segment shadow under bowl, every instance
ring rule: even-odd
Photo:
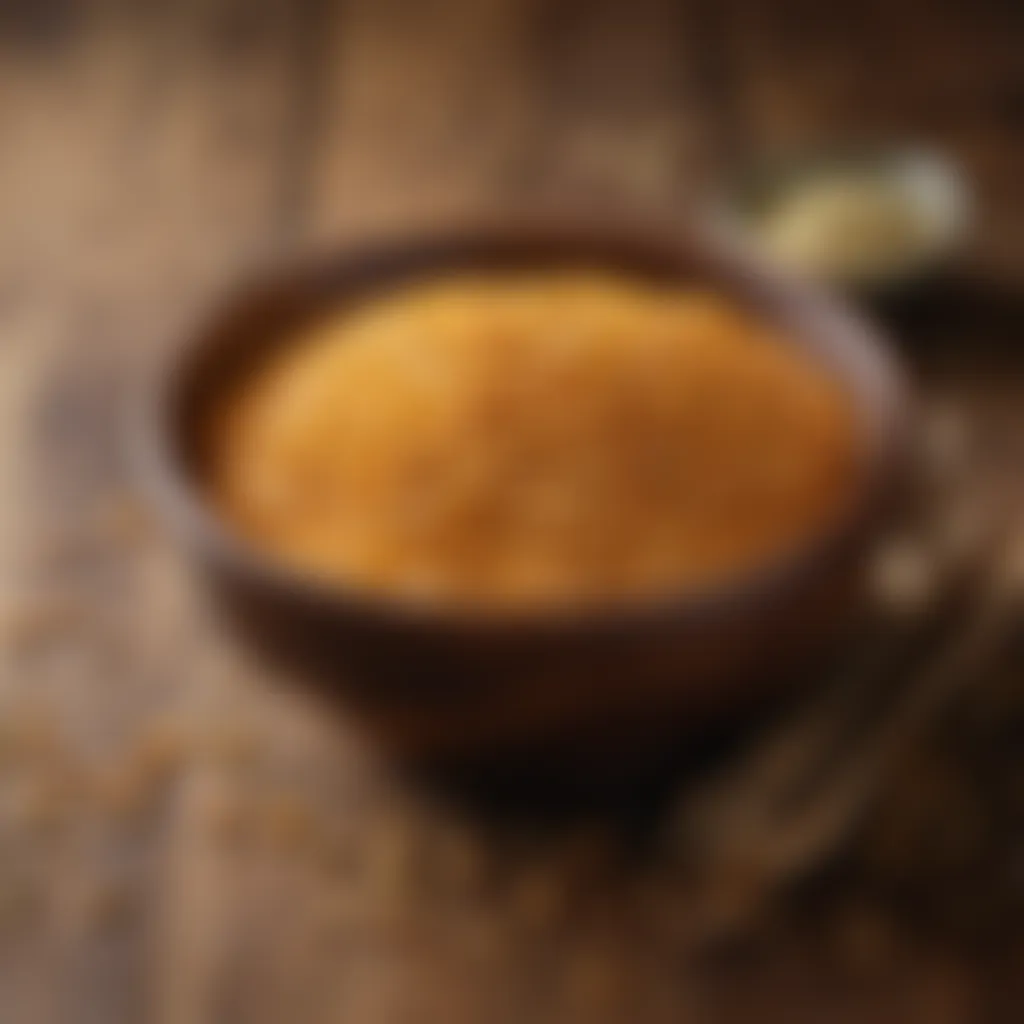
[[[520,221],[459,227],[425,237],[337,254],[267,274],[224,302],[160,368],[146,392],[141,470],[159,509],[243,638],[340,703],[394,754],[419,762],[446,763],[493,759],[537,765],[572,755],[601,760],[612,775],[625,769],[627,754],[669,746],[681,735],[775,695],[842,624],[857,595],[862,561],[898,485],[905,437],[906,403],[900,372],[872,328],[830,300],[755,263],[689,226],[662,229]],[[254,549],[219,519],[205,492],[199,469],[198,425],[223,388],[270,346],[287,344],[297,328],[325,310],[410,279],[461,268],[539,268],[560,266],[605,268],[687,285],[697,282],[722,291],[770,323],[840,380],[852,399],[860,442],[860,464],[849,507],[784,559],[709,590],[571,611],[484,616],[452,608],[416,608],[356,590],[318,584]]]

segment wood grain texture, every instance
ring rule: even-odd
[[[141,360],[180,329],[189,308],[266,248],[278,226],[285,125],[296,72],[289,42],[290,6],[184,5],[153,11],[87,8],[58,34],[45,32],[33,48],[5,36],[2,66],[5,108],[3,201],[9,241],[4,247],[5,350],[11,431],[5,435],[5,555],[10,547],[13,601],[5,650],[5,736],[10,750],[2,829],[7,885],[26,909],[7,916],[0,996],[0,1018],[32,1022],[141,1020],[150,1017],[164,836],[176,818],[174,780],[162,769],[145,781],[152,728],[184,714],[192,669],[171,653],[200,646],[192,612],[174,594],[174,568],[135,542],[122,415]]]
[[[188,0],[157,6],[99,2],[47,21],[38,11],[0,18],[0,474],[0,596],[4,601],[0,699],[0,1020],[44,1024],[87,1022],[433,1024],[440,1021],[749,1021],[786,1005],[790,1021],[834,1019],[838,993],[849,1021],[1011,1020],[1019,942],[982,961],[952,944],[906,936],[868,899],[756,921],[737,952],[730,922],[742,917],[746,878],[733,879],[731,902],[705,907],[677,850],[598,817],[556,826],[484,819],[399,779],[341,723],[235,651],[192,588],[174,552],[139,512],[126,465],[124,411],[140,366],[230,279],[267,254],[338,242],[516,202],[615,204],[674,217],[709,177],[741,157],[844,132],[920,134],[961,158],[985,196],[974,291],[899,325],[927,386],[997,436],[1019,429],[1022,223],[1021,10],[1012,2],[826,5],[805,2],[614,0],[314,0]],[[728,941],[708,948],[704,915]]]

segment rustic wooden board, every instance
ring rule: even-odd
[[[82,9],[57,33],[43,25],[38,38],[5,37],[2,61],[4,120],[4,259],[6,401],[4,563],[5,578],[4,709],[5,788],[1,821],[5,900],[0,1018],[36,1022],[141,1020],[150,1017],[165,834],[175,814],[170,718],[187,704],[192,672],[176,653],[202,645],[160,555],[136,557],[140,529],[128,491],[122,415],[142,358],[181,326],[187,308],[271,244],[279,228],[286,133],[297,73],[290,5],[229,5],[184,4],[162,11]],[[241,51],[222,22],[229,15],[249,24]]]
[[[182,572],[174,551],[139,511],[125,466],[123,409],[141,363],[229,278],[269,251],[326,244],[527,199],[613,201],[674,217],[705,177],[738,156],[843,130],[924,131],[962,157],[994,206],[977,264],[1005,297],[977,339],[978,310],[992,308],[991,290],[908,326],[912,360],[957,404],[1013,429],[1021,382],[1012,348],[1021,314],[1009,291],[1024,266],[1019,198],[1020,15],[1014,4],[856,5],[844,14],[809,3],[462,0],[291,3],[194,0],[154,10],[104,3],[33,44],[0,33],[0,211],[7,234],[0,248],[0,478],[13,498],[0,509],[0,566],[5,604],[0,741],[0,1019],[34,1024],[155,1020],[179,1024],[343,1021],[347,1024],[442,1021],[761,1020],[764,1005],[792,1006],[790,1021],[832,1019],[839,997],[850,1021],[974,1020],[1012,1004],[1015,949],[981,969],[959,950],[902,934],[870,903],[831,911],[829,930],[782,916],[756,921],[756,946],[707,944],[708,916],[742,917],[742,906],[696,910],[698,895],[674,847],[594,817],[556,827],[482,819],[397,779],[337,718],[288,690],[231,646]]]

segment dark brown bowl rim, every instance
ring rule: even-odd
[[[401,626],[478,631],[609,631],[661,620],[682,626],[749,611],[800,591],[861,544],[889,505],[905,463],[910,406],[905,376],[883,334],[838,299],[772,268],[704,225],[691,222],[666,229],[649,225],[516,217],[472,222],[393,240],[348,247],[277,266],[254,275],[200,315],[198,325],[159,359],[140,395],[136,453],[144,489],[171,530],[200,561],[264,591],[328,613],[359,615]],[[445,254],[511,244],[527,247],[565,244],[588,247],[600,255],[587,264],[622,268],[630,257],[678,262],[695,253],[711,272],[721,271],[734,279],[733,291],[747,289],[775,298],[817,325],[803,340],[819,361],[843,353],[833,366],[846,385],[859,373],[861,390],[873,390],[873,409],[853,386],[862,432],[875,435],[849,506],[798,546],[709,587],[525,610],[502,610],[427,603],[320,580],[292,568],[245,541],[215,512],[182,456],[176,407],[197,368],[197,357],[223,321],[269,287],[312,281],[350,283],[354,295],[367,267],[385,268],[409,255],[440,256],[436,266],[443,267]]]

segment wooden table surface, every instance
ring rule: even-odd
[[[826,3],[809,0],[309,0],[188,0],[154,4],[26,2],[0,4],[0,560],[3,640],[0,673],[0,1022],[15,1024],[176,1024],[614,1021],[1018,1021],[1024,990],[1024,927],[970,928],[925,897],[926,913],[903,911],[909,887],[815,881],[814,891],[753,911],[746,861],[711,911],[700,911],[668,819],[653,839],[623,841],[601,815],[557,826],[487,820],[396,779],[341,723],[276,685],[225,638],[134,495],[126,456],[127,416],[142,363],[179,333],[200,304],[262,259],[516,201],[572,196],[672,217],[717,174],[765,151],[853,133],[923,139],[959,159],[979,192],[979,228],[962,281],[899,331],[925,395],[998,432],[1021,428],[1024,255],[1024,7],[1010,0]],[[972,845],[989,812],[959,778],[910,800],[940,805],[932,846],[964,868],[951,885],[993,874]],[[1024,770],[1011,756],[1000,769],[1011,821],[1024,821]],[[1022,909],[1020,867],[991,898],[1002,907]],[[1020,725],[1021,700],[1010,685],[1001,697]],[[959,793],[973,825],[944,808]],[[912,861],[899,879],[927,877],[929,865]],[[932,736],[917,752],[926,760],[943,741]]]

